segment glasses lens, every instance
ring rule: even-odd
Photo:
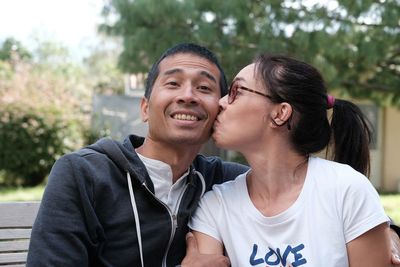
[[[228,93],[228,104],[234,103],[233,102],[235,99],[237,91],[237,87],[235,83],[233,84],[232,84]]]

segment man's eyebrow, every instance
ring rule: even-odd
[[[183,70],[178,68],[173,68],[175,69],[171,69],[164,72],[163,75],[171,75],[175,73],[179,73],[184,71]]]
[[[217,83],[217,81],[215,77],[209,73],[205,71],[200,71],[199,74],[206,77],[207,78],[215,83]],[[171,75],[177,73],[182,73],[183,71],[184,70],[177,68],[173,68],[175,69],[171,69],[164,72],[163,75]]]
[[[209,73],[205,71],[200,71],[200,74],[206,77],[215,83],[217,83],[217,82],[214,76]]]

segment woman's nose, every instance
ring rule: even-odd
[[[219,104],[220,108],[224,109],[228,103],[228,95],[226,95],[219,100]]]

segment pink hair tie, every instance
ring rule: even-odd
[[[330,95],[327,95],[327,109],[329,109],[333,108],[334,104],[335,104],[335,100],[334,96]]]

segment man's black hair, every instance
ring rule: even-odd
[[[227,84],[225,74],[215,54],[205,47],[192,43],[181,43],[166,50],[156,62],[152,67],[149,72],[146,80],[145,97],[149,100],[155,81],[159,74],[159,65],[162,60],[170,56],[178,54],[192,54],[200,57],[205,59],[209,61],[217,66],[220,72],[220,79],[219,83],[221,91],[221,97],[227,94]]]

